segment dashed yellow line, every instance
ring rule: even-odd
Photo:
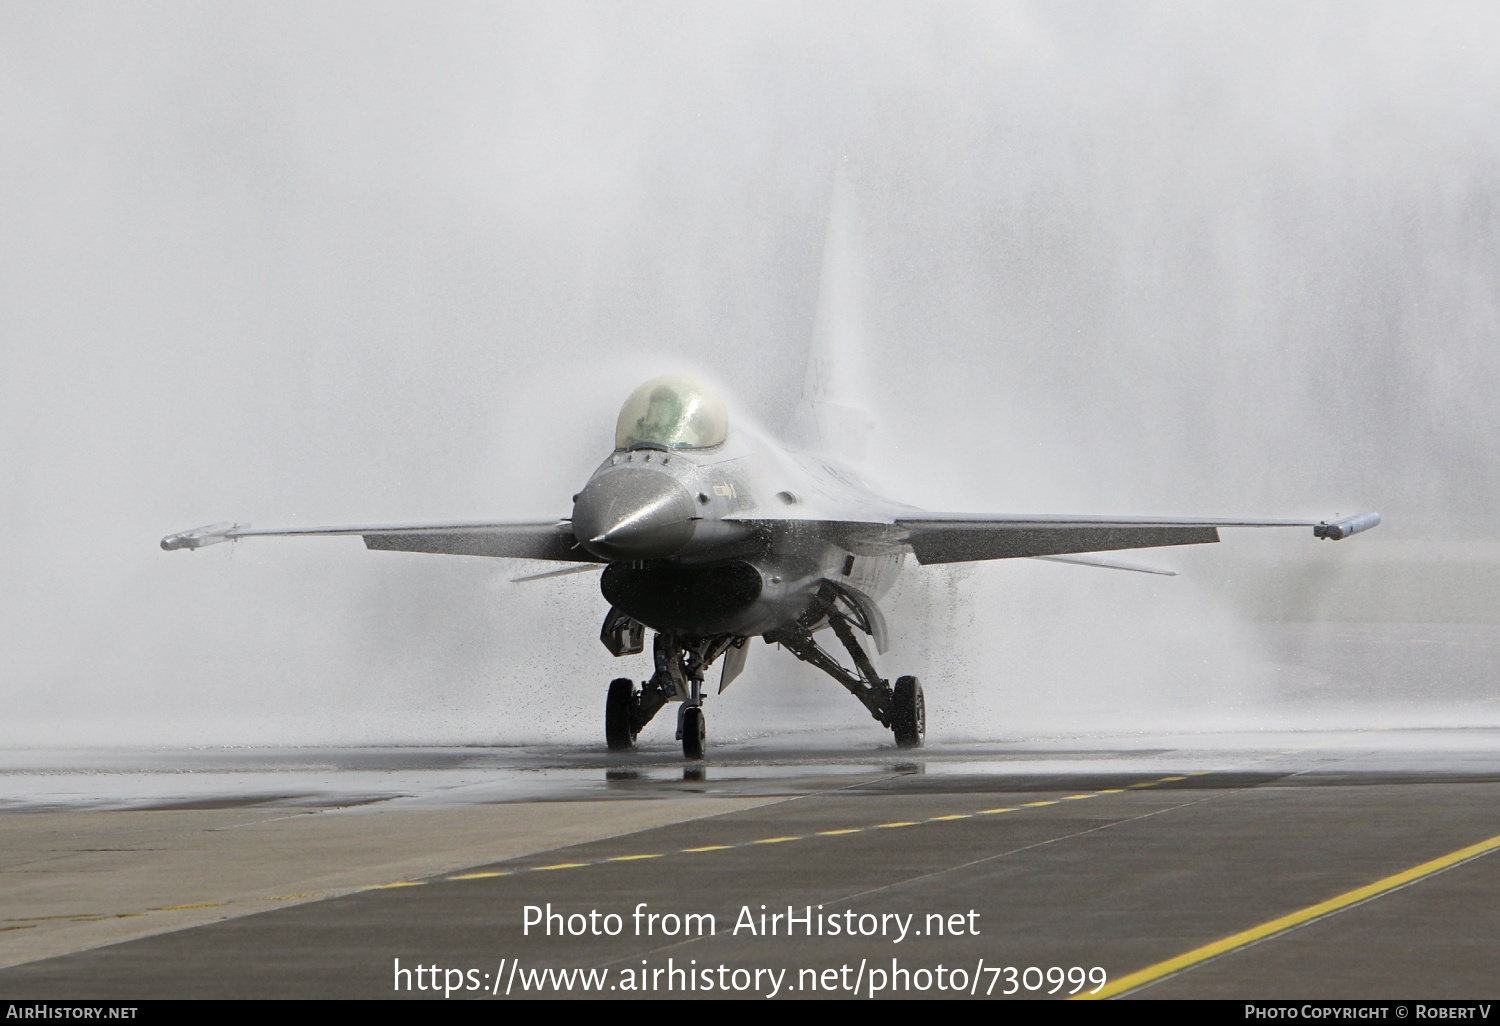
[[[918,820],[889,822],[858,827],[839,828],[817,831],[809,835],[788,835],[760,838],[736,844],[717,844],[678,849],[678,854],[692,854],[731,850],[756,845],[779,844],[805,840],[809,837],[833,837],[857,834],[867,831],[911,827],[931,823],[947,822],[1057,805],[1064,801],[1080,800],[1111,794],[1122,794],[1127,788],[1104,788],[1096,791],[1025,803],[1019,806],[985,809],[967,813],[951,813]],[[485,871],[452,875],[443,878],[452,881],[485,879],[522,873],[587,867],[613,863],[623,863],[665,857],[666,853],[639,853],[607,857],[591,861],[516,868],[502,871]],[[1170,776],[1129,785],[1128,788],[1140,788],[1187,779],[1183,776]],[[374,890],[416,885],[413,880],[381,885]]]
[[[898,821],[861,827],[841,828],[818,831],[808,836],[827,837],[850,835],[872,830],[916,826],[929,823],[949,822],[990,815],[996,815],[1058,804],[1063,801],[1076,800],[1111,794],[1119,794],[1128,789],[1144,788],[1187,779],[1183,776],[1168,776],[1156,780],[1132,784],[1125,788],[1103,788],[1093,792],[1064,796],[1058,799],[1030,802],[1018,807],[1000,807],[972,812],[946,814],[913,821]],[[34,928],[38,923],[54,920],[68,920],[74,922],[102,922],[110,919],[140,917],[152,912],[169,912],[224,907],[235,902],[202,902],[155,907],[139,913],[79,914],[0,920],[0,932]],[[529,867],[523,866],[500,870],[488,870],[449,875],[441,878],[450,881],[466,881],[498,878],[523,873],[581,868],[610,863],[623,863],[665,857],[666,853],[640,853],[616,856],[586,862],[569,862]],[[718,844],[679,849],[679,853],[702,853],[730,850],[754,845],[788,843],[808,839],[805,835],[789,835],[756,839],[736,844]],[[427,880],[400,880],[365,888],[369,890],[387,890],[426,885]],[[306,900],[324,897],[321,893],[310,892],[275,896],[267,899],[273,901]],[[1114,988],[1135,977],[1127,977],[1102,991],[1101,996],[1119,992]],[[1500,845],[1500,836],[1486,843],[1485,851]],[[1192,776],[1207,775],[1214,771],[1193,771]],[[1301,750],[1290,750],[1279,754],[1285,755],[1294,754]],[[1222,944],[1234,939],[1228,938]]]
[[[229,902],[212,902],[210,903],[202,903],[186,904],[158,907],[151,908],[147,911],[175,911],[228,906]]]
[[[1029,808],[1039,808],[1106,795],[1124,793],[1127,788],[1103,788],[1093,791],[1025,803],[1019,806],[990,808],[972,812],[944,814],[919,820],[889,822],[857,827],[836,828],[814,832],[808,835],[788,835],[760,838],[734,844],[716,844],[677,849],[678,854],[692,854],[731,850],[756,845],[778,844],[806,840],[810,837],[838,837],[876,830],[910,827],[933,823],[950,822],[982,816],[1010,813]],[[452,875],[444,878],[451,881],[482,879],[529,872],[576,868],[661,858],[669,853],[640,853],[607,857],[587,862],[578,862]],[[1185,780],[1186,776],[1167,776],[1155,780],[1130,784],[1128,788],[1141,788]],[[1213,772],[1201,771],[1199,775]]]

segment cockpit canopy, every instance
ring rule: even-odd
[[[618,419],[615,443],[617,449],[644,447],[672,449],[704,448],[722,444],[727,437],[728,417],[725,405],[715,392],[702,382],[685,376],[669,375],[650,380],[633,392],[622,408]]]

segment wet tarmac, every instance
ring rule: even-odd
[[[623,997],[634,984],[653,994],[767,994],[780,972],[779,997],[860,994],[1032,996],[1065,996],[1079,979],[1136,980],[1126,996],[1333,997],[1493,997],[1500,944],[1500,859],[1473,847],[1500,836],[1500,729],[1474,728],[1009,739],[898,750],[859,731],[788,734],[718,746],[704,763],[688,764],[667,744],[621,758],[591,747],[12,751],[2,756],[5,893],[0,909],[0,994],[8,998],[214,996],[433,997],[397,967],[438,966],[454,998],[555,993]],[[768,914],[838,916],[856,935],[759,930],[762,904]],[[550,904],[561,930],[615,913],[620,932],[547,937],[525,923]],[[1243,941],[1168,972],[1161,964],[1239,934]],[[577,967],[603,972],[594,984],[531,973]],[[713,935],[681,935],[685,915],[712,916]],[[666,917],[640,930],[634,911]]]

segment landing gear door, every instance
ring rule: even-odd
[[[601,643],[616,657],[641,653],[644,647],[644,628],[642,624],[632,619],[615,608],[611,607],[603,622],[600,634]]]
[[[743,637],[738,639],[728,647],[723,656],[723,664],[719,693],[722,694],[732,681],[742,672],[746,662],[749,648],[748,639]]]

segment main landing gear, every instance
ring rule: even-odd
[[[655,673],[638,688],[630,678],[619,678],[611,682],[606,699],[605,722],[607,744],[611,751],[620,752],[631,750],[639,733],[669,701],[680,700],[677,735],[686,759],[701,760],[705,754],[706,722],[703,709],[705,672],[711,663],[732,649],[741,654],[746,640],[732,635],[709,638],[688,638],[658,633],[654,640]]]
[[[893,687],[880,676],[854,632],[854,627],[878,640],[884,633],[884,625],[878,621],[879,613],[868,599],[858,601],[832,582],[825,582],[817,606],[795,624],[765,636],[768,642],[779,643],[798,658],[817,667],[835,679],[864,704],[874,718],[893,732],[896,745],[906,750],[923,745],[926,724],[925,701],[920,683],[915,676],[900,676]],[[813,633],[824,619],[852,657],[856,669],[848,670],[814,640]]]
[[[764,636],[767,642],[780,644],[800,659],[818,667],[850,691],[880,723],[892,731],[898,748],[913,749],[923,745],[926,725],[925,702],[920,682],[913,676],[900,676],[893,686],[879,675],[855,631],[864,632],[884,651],[884,624],[877,606],[867,597],[843,585],[825,581],[814,606],[796,622]],[[669,701],[680,701],[676,735],[688,760],[701,760],[705,754],[704,677],[709,666],[723,656],[725,685],[744,668],[747,638],[730,635],[702,637],[657,633],[653,642],[655,672],[638,687],[630,678],[618,678],[609,685],[605,714],[606,740],[611,752],[631,751],[639,733]],[[611,608],[600,637],[615,656],[644,651],[642,625]],[[824,626],[829,626],[853,659],[854,670],[847,669],[815,641],[813,634]]]

